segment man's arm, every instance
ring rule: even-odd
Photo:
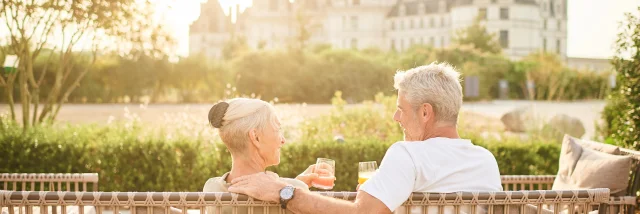
[[[316,194],[307,190],[295,189],[294,196],[287,204],[288,209],[296,213],[306,214],[307,213],[341,213],[350,214],[354,213],[358,214],[361,213],[365,214],[372,213],[392,213],[383,202],[363,191],[359,191],[354,202],[346,201]],[[257,173],[252,175],[244,176],[234,179],[231,186],[227,189],[231,192],[245,194],[249,196],[260,200],[274,202],[279,202],[279,191],[288,184],[277,180],[276,176],[271,175],[267,173]]]
[[[383,213],[392,213],[386,205],[376,198],[363,191],[358,191],[355,202],[353,202],[342,200],[324,196],[307,191],[296,190],[294,198],[288,202],[287,207],[290,210],[295,213],[305,214],[312,213],[317,213],[356,214]]]

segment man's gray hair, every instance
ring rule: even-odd
[[[455,70],[452,66],[446,63],[434,63],[427,65],[418,67],[405,71],[401,71],[397,72],[394,78],[394,85],[395,89],[400,90],[415,110],[424,103],[432,104],[435,114],[435,118],[438,123],[444,123],[453,125],[457,124],[458,116],[463,101],[462,87],[460,83],[460,73]]]

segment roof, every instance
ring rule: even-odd
[[[227,28],[231,25],[230,20],[225,14],[223,8],[217,0],[210,0],[206,3],[202,4],[201,5],[200,15],[196,21],[194,21],[190,27],[190,32],[226,32]],[[206,29],[202,29],[201,24],[199,24],[203,22],[207,23]]]
[[[400,16],[400,10],[401,6],[404,6],[405,10],[404,16],[408,16],[417,15],[421,14],[420,7],[421,4],[424,4],[424,10],[422,14],[432,14],[438,12],[439,4],[439,0],[420,0],[416,1],[406,2],[400,1],[395,5],[394,5],[387,16],[392,17]],[[447,0],[445,4],[450,4],[451,0]]]
[[[423,14],[432,14],[438,12],[439,4],[439,0],[417,0],[405,2],[401,0],[399,0],[397,4],[394,5],[388,15],[390,17],[395,17],[400,16],[400,7],[404,5],[405,11],[404,16],[411,16],[420,14],[420,3],[425,5]],[[475,0],[445,0],[445,11],[449,12],[451,8],[456,6],[473,5]],[[537,5],[536,0],[515,0],[515,4],[526,4]]]
[[[472,5],[474,1],[475,0],[453,0],[455,6]],[[539,4],[535,1],[537,0],[515,0],[513,1],[517,4],[526,4],[537,5]]]

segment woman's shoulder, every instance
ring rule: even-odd
[[[219,177],[214,177],[207,180],[203,188],[203,192],[227,192],[228,186],[229,186],[226,181],[225,181],[228,174],[229,173],[225,173],[223,176]]]

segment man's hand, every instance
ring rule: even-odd
[[[312,187],[312,182],[320,176],[333,176],[332,170],[331,169],[331,165],[325,163],[321,163],[321,164],[317,166],[316,164],[311,165],[302,173],[295,178],[305,183],[308,187]]]
[[[279,202],[280,198],[279,194],[281,189],[285,187],[287,184],[279,180],[277,174],[270,172],[260,172],[250,175],[243,176],[232,180],[231,185],[228,189],[229,192],[244,194],[256,199],[264,201],[275,202]]]

